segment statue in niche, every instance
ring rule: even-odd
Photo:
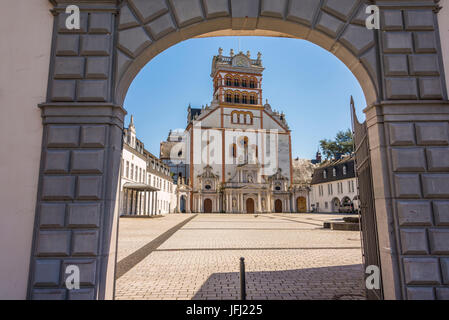
[[[234,197],[232,200],[232,207],[235,208],[237,203],[236,204],[236,200]]]

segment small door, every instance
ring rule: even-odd
[[[186,200],[185,196],[182,196],[180,200],[180,212],[182,213],[186,213]]]
[[[283,211],[282,205],[282,201],[279,199],[278,198],[275,202],[275,212],[278,213],[282,213]]]
[[[307,210],[306,198],[304,197],[298,197],[297,200],[297,211],[300,213],[305,213]]]
[[[246,205],[247,213],[255,213],[254,208],[254,200],[252,198],[248,198],[246,201]]]
[[[205,199],[204,202],[204,213],[212,213],[213,209],[212,211],[212,200],[210,199]]]

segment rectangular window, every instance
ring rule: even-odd
[[[129,168],[130,170],[129,165],[129,161],[126,161],[126,178],[129,178]]]
[[[134,164],[131,164],[131,175],[130,176],[132,180],[134,177]]]

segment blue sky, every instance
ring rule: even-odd
[[[166,139],[170,129],[186,128],[187,108],[190,103],[194,108],[211,103],[213,90],[210,74],[211,70],[212,57],[218,53],[218,48],[222,47],[227,56],[232,47],[236,53],[240,47],[243,52],[250,50],[253,58],[257,57],[257,52],[261,51],[264,68],[263,89],[264,102],[267,98],[273,109],[285,112],[292,134],[293,157],[314,159],[320,139],[333,138],[338,131],[350,127],[349,98],[353,94],[359,119],[364,120],[365,97],[357,80],[345,65],[329,52],[307,41],[295,39],[259,37],[219,37],[187,40],[168,49],[157,56],[144,67],[133,81],[127,94],[124,107],[128,112],[126,127],[129,122],[129,116],[133,113],[138,137],[143,141],[147,150],[159,157],[160,142]]]

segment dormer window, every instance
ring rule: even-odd
[[[333,177],[336,177],[337,173],[337,172],[336,168],[333,168]]]
[[[327,179],[327,172],[325,169],[323,172],[323,178],[326,179]]]
[[[343,175],[346,175],[347,173],[347,166],[345,166],[347,165],[343,166]]]

